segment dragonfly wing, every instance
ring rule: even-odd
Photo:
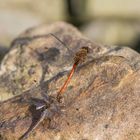
[[[41,114],[39,118],[36,122],[37,123],[33,123],[33,121],[30,127],[19,139],[19,140],[23,140],[27,138],[34,129],[43,121],[47,114],[48,110],[46,110],[48,109],[44,110]]]
[[[18,44],[22,45],[26,44],[30,45],[28,44],[35,42],[37,45],[32,48],[31,49],[35,51],[39,56],[39,58],[41,61],[45,60],[51,65],[55,65],[59,66],[63,64],[64,64],[64,60],[70,60],[74,54],[72,50],[68,47],[66,43],[64,43],[60,38],[59,40],[59,36],[54,35],[56,34],[48,33],[50,34],[36,35],[28,37],[22,37],[18,38],[12,42],[11,46],[14,46]]]
[[[46,103],[47,104],[51,103],[50,102],[50,98],[46,93],[42,92],[41,91],[41,95]]]
[[[70,48],[62,41],[55,35],[50,33],[51,34],[49,34],[43,37],[45,37],[46,39],[46,41],[41,47],[45,49],[41,49],[39,50],[38,48],[37,52],[40,56],[41,61],[42,60],[46,60],[46,62],[53,66],[61,66],[65,64],[65,65],[69,64],[71,59],[72,59],[74,54]],[[44,36],[42,36],[40,36],[42,37]],[[47,47],[47,51],[46,49]]]
[[[30,100],[30,104],[35,106],[36,108],[36,110],[38,110],[42,108],[46,105],[46,102],[42,99],[35,98],[31,98]]]

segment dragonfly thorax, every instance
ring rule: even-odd
[[[81,48],[75,55],[74,61],[77,66],[79,63],[82,63],[86,60],[87,56],[88,52],[89,54],[89,47],[88,47],[85,46]]]

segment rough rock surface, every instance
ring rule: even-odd
[[[15,140],[25,133],[25,132],[33,122],[33,118],[38,118],[38,111],[34,110],[34,114],[30,109],[31,105],[29,103],[31,97],[41,98],[41,92],[45,93],[56,98],[57,91],[63,84],[67,77],[67,73],[72,65],[72,53],[77,51],[81,46],[90,46],[91,50],[88,60],[82,65],[78,67],[70,82],[64,95],[64,101],[62,104],[61,113],[55,114],[52,117],[49,124],[47,118],[35,129],[28,138],[28,140],[63,140],[61,139],[70,140],[140,140],[140,57],[138,53],[128,48],[111,47],[99,45],[90,41],[79,33],[75,28],[68,24],[61,22],[59,22],[46,27],[33,28],[26,31],[11,43],[11,50],[6,55],[1,64],[0,77],[0,94],[1,98],[0,109],[0,139],[5,140]],[[68,53],[68,50],[58,41],[47,35],[49,33],[53,33],[63,41],[69,48],[73,52]]]

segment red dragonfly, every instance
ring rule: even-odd
[[[74,63],[70,72],[67,79],[66,80],[64,84],[58,92],[57,95],[57,99],[60,103],[61,98],[65,91],[67,86],[71,79],[75,71],[75,70],[79,64],[84,62],[86,58],[88,53],[89,53],[89,47],[83,46],[85,47],[80,48],[80,49],[75,55],[74,59]]]
[[[48,39],[49,43],[47,45],[47,40],[45,46],[47,47],[47,51],[46,52],[42,51],[42,52],[37,51],[35,52],[41,56],[41,60],[45,60],[45,63],[47,60],[47,65],[49,65],[50,69],[52,66],[54,70],[55,67],[56,69],[61,66],[67,64],[67,60],[71,61],[70,60],[69,58],[73,58],[74,59],[70,62],[73,62],[73,65],[66,80],[62,86],[57,93],[57,97],[55,99],[51,97],[44,93],[42,93],[43,99],[31,98],[29,102],[33,105],[35,106],[36,110],[37,111],[41,110],[40,116],[34,125],[30,125],[32,126],[20,137],[20,140],[22,140],[28,137],[28,136],[44,119],[45,118],[51,119],[52,115],[53,115],[56,113],[60,113],[61,111],[60,106],[59,108],[59,103],[61,100],[63,94],[64,94],[68,84],[70,81],[78,65],[83,63],[87,58],[90,50],[89,46],[84,46],[79,49],[75,54],[63,43],[56,35],[52,34],[47,34],[49,35],[35,36],[30,38],[20,38],[20,40],[15,40],[15,42],[13,44],[19,43],[25,44],[22,41],[22,39],[27,43],[31,40],[32,40],[44,37]],[[52,74],[56,74],[55,72]],[[71,65],[71,63],[68,64]],[[57,43],[57,47],[56,45]]]

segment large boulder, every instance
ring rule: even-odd
[[[28,140],[60,140],[64,139],[69,140],[131,140],[140,140],[140,57],[138,53],[126,47],[122,47],[112,46],[112,47],[100,45],[90,41],[85,37],[76,29],[70,25],[62,22],[59,22],[52,25],[29,29],[16,38],[11,44],[11,50],[6,55],[1,63],[0,78],[0,95],[1,99],[0,108],[0,139],[5,140],[5,139],[14,140],[22,136],[34,122],[34,118],[40,117],[37,110],[32,111],[30,103],[31,97],[42,98],[41,94],[44,93],[52,97],[56,100],[57,93],[65,81],[68,73],[72,65],[74,53],[84,46],[90,46],[90,51],[88,59],[81,65],[77,68],[63,96],[64,99],[62,103],[57,103],[61,111],[58,113],[53,113],[48,124],[47,118],[29,135]],[[63,43],[60,42],[49,35],[49,33],[52,33],[60,39]]]

